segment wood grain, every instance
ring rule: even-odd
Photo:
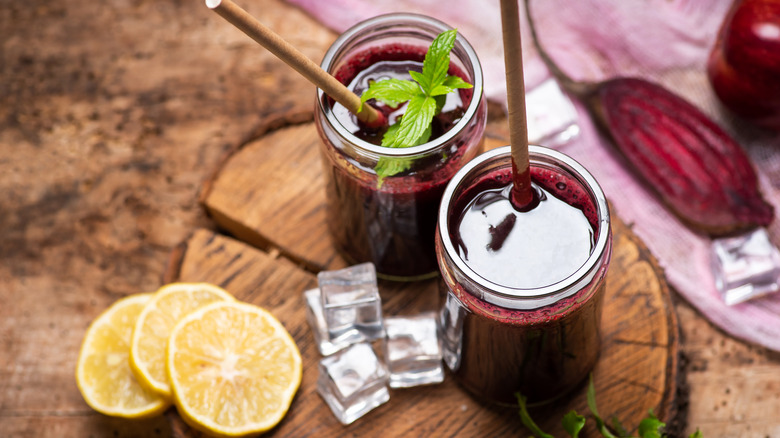
[[[343,262],[332,247],[326,231],[323,182],[318,144],[319,138],[313,123],[291,123],[245,144],[235,150],[216,171],[201,193],[201,203],[216,223],[230,234],[259,248],[278,248],[288,257],[315,272],[327,268],[344,267]]]
[[[241,145],[229,154],[201,193],[202,205],[219,226],[238,239],[262,250],[277,253],[286,261],[313,273],[342,267],[346,264],[331,246],[325,221],[323,184],[318,146],[319,140],[313,123],[296,121],[286,124],[274,122],[275,129],[265,130],[256,138]],[[651,407],[663,419],[673,418],[676,407],[674,402],[677,374],[678,328],[667,286],[655,261],[644,245],[617,218],[614,225],[615,245],[609,277],[603,324],[604,343],[599,364],[593,372],[602,412],[607,419],[616,416],[635,428]],[[509,435],[521,427],[514,412],[494,407],[481,407],[449,381],[441,386],[394,392],[395,416],[409,416],[414,431],[425,429],[436,423],[436,434],[457,431],[465,436],[470,434]],[[413,313],[437,308],[435,280],[419,284],[401,284],[385,283],[382,292],[385,314]],[[562,431],[557,420],[573,408],[583,413],[587,411],[581,387],[579,396],[539,411],[539,422],[550,431]],[[189,279],[187,272],[208,273],[207,265],[220,262],[193,253],[192,245],[188,245],[189,258],[180,263],[180,279]],[[392,416],[382,416],[378,408],[379,419],[364,422],[385,424],[374,429],[359,422],[347,429],[366,433],[387,428],[400,434],[410,430],[393,428]],[[316,375],[317,350],[302,349],[308,373]],[[302,289],[296,292],[297,314],[286,315],[291,324],[305,325],[300,297]],[[486,140],[486,150],[506,144],[500,138]],[[312,388],[303,384],[302,393],[322,404]],[[313,347],[309,334],[305,346]],[[233,292],[243,298],[241,289]]]
[[[391,400],[346,428],[340,424],[316,392],[317,366],[320,357],[305,317],[302,292],[316,285],[316,277],[285,257],[267,253],[231,238],[206,230],[197,230],[169,266],[176,280],[212,282],[225,288],[242,300],[262,306],[274,313],[291,333],[299,347],[304,360],[304,369],[302,385],[285,419],[270,435],[275,436],[374,436],[381,432],[382,436],[517,436],[523,428],[514,409],[483,405],[466,394],[449,376],[443,384],[391,391]],[[667,289],[658,269],[647,251],[625,225],[617,221],[615,228],[615,252],[608,279],[602,328],[603,342],[600,361],[593,373],[600,411],[607,419],[617,415],[630,428],[634,429],[650,407],[661,417],[669,420],[675,413],[674,392],[677,375],[677,326]],[[437,308],[437,279],[425,282],[405,284],[380,283],[384,315],[410,314]],[[585,387],[581,386],[567,399],[532,413],[540,425],[557,436],[564,433],[558,420],[571,409],[586,413]],[[168,413],[176,437],[199,436],[185,425],[173,410]],[[591,426],[588,436],[595,436]]]
[[[7,2],[0,16],[3,67],[0,71],[0,193],[0,260],[0,435],[7,438],[74,437],[169,437],[173,431],[163,417],[138,422],[102,416],[85,405],[73,377],[79,346],[89,322],[115,300],[130,293],[152,291],[167,280],[160,276],[171,250],[197,228],[213,226],[196,204],[197,194],[225,151],[268,130],[268,120],[279,114],[311,110],[314,88],[267,52],[199,3],[151,1],[108,2],[95,9],[93,1],[73,0],[66,2]],[[690,395],[685,435],[700,427],[706,437],[780,437],[780,390],[778,386],[780,354],[729,337],[678,296],[675,303],[683,333],[682,347]],[[281,0],[266,0],[244,6],[316,60],[337,36],[294,6]],[[499,144],[508,144],[507,124],[499,104],[491,104],[488,132]],[[679,89],[687,90],[684,77]]]

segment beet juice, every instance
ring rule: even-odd
[[[326,187],[328,227],[335,246],[350,264],[373,262],[380,277],[397,280],[415,280],[437,275],[434,239],[439,203],[446,184],[459,168],[480,152],[486,120],[486,107],[482,89],[482,71],[475,53],[463,36],[458,35],[450,57],[450,74],[459,76],[474,86],[448,94],[439,114],[433,119],[431,139],[425,144],[408,148],[390,148],[379,146],[386,128],[370,129],[360,125],[354,116],[319,90],[315,120],[322,142],[323,167]],[[326,53],[321,66],[359,95],[374,81],[387,78],[410,79],[409,70],[421,71],[427,48],[436,36],[451,27],[431,18],[412,14],[388,14],[363,22],[344,33]],[[403,162],[405,171],[379,179],[375,170],[379,160]],[[375,102],[368,102],[385,114],[391,124],[405,111],[405,104],[393,109]]]
[[[511,205],[512,173],[509,147],[500,148],[481,155],[458,172],[446,189],[439,214],[440,223],[436,242],[445,298],[440,320],[442,330],[445,362],[459,383],[477,397],[504,404],[516,404],[516,392],[524,395],[530,403],[542,403],[563,395],[584,379],[597,362],[600,343],[599,333],[605,275],[611,255],[611,235],[608,209],[603,193],[591,175],[570,157],[545,148],[530,146],[530,155],[534,202],[521,212]]]

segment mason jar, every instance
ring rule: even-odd
[[[374,262],[379,278],[408,281],[433,277],[438,274],[434,244],[438,206],[446,184],[457,170],[481,151],[487,114],[481,66],[475,52],[463,35],[458,34],[450,58],[449,74],[459,76],[474,86],[469,89],[460,89],[448,94],[440,115],[434,119],[431,138],[427,143],[407,148],[390,148],[374,144],[381,141],[378,134],[359,125],[353,115],[318,89],[314,121],[321,139],[321,150],[326,192],[327,224],[334,246],[349,264]],[[420,70],[427,49],[437,35],[451,27],[433,18],[414,14],[387,14],[360,23],[343,33],[328,50],[321,64],[323,68],[360,95],[370,82],[386,77],[409,78],[408,69]],[[391,123],[403,113],[402,108],[382,108]],[[396,169],[389,173],[378,169]]]
[[[597,362],[600,346],[600,326],[606,274],[610,260],[612,244],[609,212],[605,196],[593,176],[573,159],[557,151],[537,146],[529,147],[531,178],[537,193],[567,207],[565,213],[542,213],[541,225],[532,227],[519,217],[511,231],[530,258],[512,252],[489,268],[481,266],[475,269],[477,257],[465,250],[473,240],[464,225],[466,211],[487,217],[487,203],[482,193],[511,186],[512,176],[510,147],[506,146],[484,153],[461,169],[452,179],[445,190],[439,212],[436,247],[441,274],[443,303],[439,317],[445,363],[461,386],[478,398],[502,404],[517,405],[517,394],[524,396],[529,403],[542,403],[558,398],[583,381]],[[583,226],[569,227],[577,229],[557,240],[549,233],[560,233],[560,223],[570,210],[582,216]],[[574,241],[585,242],[577,252],[579,259],[574,254]],[[501,227],[491,225],[493,234]],[[488,202],[497,202],[494,194]]]

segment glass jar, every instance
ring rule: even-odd
[[[439,213],[439,225],[436,236],[436,250],[442,276],[442,293],[444,297],[440,318],[445,363],[461,386],[478,397],[502,404],[517,404],[516,393],[522,394],[531,403],[541,403],[555,399],[573,388],[587,376],[596,363],[600,347],[600,322],[606,274],[611,255],[611,232],[608,206],[604,195],[596,181],[580,164],[564,154],[538,146],[530,146],[529,151],[533,184],[544,186],[558,199],[582,212],[584,227],[590,229],[583,257],[550,281],[544,280],[546,268],[537,266],[530,273],[520,261],[502,270],[516,280],[542,273],[535,286],[507,286],[485,278],[484,271],[476,272],[458,247],[465,239],[458,224],[467,204],[485,184],[501,177],[507,185],[512,179],[510,147],[502,147],[482,154],[459,171],[453,178],[444,193]],[[547,255],[544,240],[536,239],[529,250]],[[520,234],[524,242],[532,237]],[[511,232],[523,233],[522,227]],[[547,221],[558,221],[552,215]],[[555,270],[550,262],[542,262]]]
[[[451,55],[449,74],[460,76],[474,87],[451,92],[440,116],[435,119],[434,133],[426,144],[407,148],[389,148],[368,142],[353,116],[318,89],[315,114],[315,123],[322,141],[321,148],[326,188],[328,227],[335,246],[349,264],[374,262],[379,277],[394,280],[417,280],[436,276],[438,272],[435,255],[434,238],[438,206],[446,184],[459,168],[480,152],[487,114],[481,67],[475,51],[462,35],[458,34]],[[414,14],[387,14],[359,23],[340,36],[327,51],[320,66],[344,83],[357,82],[351,87],[359,96],[369,79],[407,73],[410,63],[420,67],[428,46],[438,34],[452,28],[436,19]],[[376,171],[378,163],[400,164],[401,172],[380,178]],[[388,114],[391,121],[398,114]]]

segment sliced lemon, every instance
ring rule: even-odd
[[[85,335],[77,361],[76,378],[78,387],[88,405],[97,411],[107,415],[129,418],[144,418],[162,413],[170,404],[166,399],[147,389],[139,383],[131,369],[129,361],[131,333],[138,316],[146,304],[152,298],[152,293],[134,295],[118,300],[91,323]]]
[[[212,434],[224,436],[238,436],[266,431],[278,424],[285,415],[301,382],[302,364],[300,353],[293,339],[280,322],[267,311],[254,305],[238,302],[221,302],[208,305],[184,317],[171,332],[168,349],[167,366],[176,405],[182,418],[194,428]]]
[[[165,397],[171,398],[171,390],[165,366],[165,361],[168,338],[172,329],[182,317],[199,308],[216,301],[234,300],[233,296],[220,287],[207,283],[172,283],[162,287],[157,291],[138,317],[133,332],[130,351],[130,363],[140,382],[150,389]]]

